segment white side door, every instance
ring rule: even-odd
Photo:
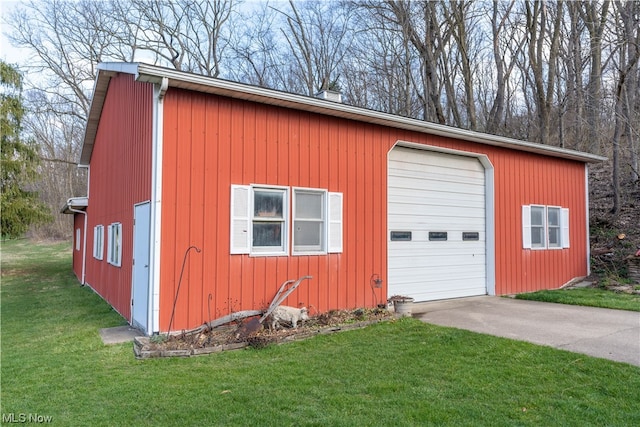
[[[140,329],[146,333],[148,328],[149,300],[149,278],[150,240],[150,203],[146,202],[134,206],[133,249],[132,290],[131,312],[132,314],[132,325]]]

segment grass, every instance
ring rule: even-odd
[[[122,318],[89,289],[80,287],[70,271],[70,244],[32,244],[20,241],[2,243],[1,323],[2,329],[2,414],[34,414],[51,416],[53,425],[181,425],[234,425],[280,426],[291,425],[346,426],[481,425],[502,426],[525,425],[640,425],[636,394],[640,387],[640,368],[624,364],[510,340],[424,324],[412,318],[380,324],[364,329],[314,338],[290,344],[183,359],[135,360],[131,344],[104,346],[97,329],[125,324]]]
[[[570,288],[572,289],[547,290],[521,294],[514,296],[518,299],[578,305],[625,310],[636,311],[640,311],[640,295],[634,294],[619,293],[604,289],[598,288]]]

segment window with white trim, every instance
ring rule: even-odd
[[[255,256],[276,256],[292,254],[297,255],[317,255],[342,252],[342,194],[329,192],[323,189],[303,188],[294,188],[292,192],[288,187],[283,187],[260,185],[231,185],[231,213],[230,254],[249,254]]]
[[[294,188],[293,193],[293,253],[322,253],[326,252],[326,228],[325,224],[326,212],[326,191],[308,189]]]
[[[108,226],[107,258],[107,262],[115,266],[121,266],[122,250],[122,223],[113,223]]]
[[[522,205],[522,212],[523,248],[528,249],[561,249],[570,247],[569,228],[569,209],[556,206],[532,205]]]
[[[104,225],[98,225],[94,227],[94,236],[93,255],[95,259],[101,260],[103,259],[104,245]]]
[[[548,236],[547,241],[549,248],[561,248],[562,246],[561,242],[560,225],[561,208],[557,207],[547,207],[547,232]]]
[[[287,210],[288,190],[280,188],[257,187],[253,187],[251,194],[252,196],[250,201],[252,206],[251,227],[251,248],[252,252],[276,255],[283,255],[287,253],[287,229],[286,225],[287,219]]]
[[[75,249],[76,251],[80,251],[81,247],[80,239],[81,237],[81,232],[80,228],[78,228],[76,229],[75,238]]]

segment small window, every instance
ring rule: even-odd
[[[263,188],[255,187],[253,193],[252,226],[252,252],[274,254],[286,254],[286,233],[287,189]]]
[[[104,237],[104,225],[99,225],[94,228],[94,240],[93,255],[95,259],[101,260],[103,259]]]
[[[479,232],[463,232],[462,235],[462,240],[465,241],[479,241]]]
[[[545,206],[531,206],[531,244],[532,248],[543,248],[546,246],[545,225]]]
[[[80,239],[81,237],[81,232],[80,228],[78,228],[76,229],[75,238],[75,249],[76,251],[80,251],[81,247]]]
[[[122,250],[122,223],[114,223],[108,226],[108,257],[107,262],[115,266],[121,266]]]
[[[432,241],[447,241],[448,237],[448,233],[446,232],[429,232],[429,240]]]
[[[523,248],[528,249],[561,249],[570,247],[569,224],[569,209],[552,206],[530,205],[522,206]]]
[[[326,212],[326,192],[321,190],[298,189],[294,189],[293,236],[293,249],[294,253],[325,252],[326,230],[325,224]]]
[[[411,241],[412,239],[412,232],[410,231],[391,231],[390,234],[390,240],[393,241]]]
[[[561,243],[560,214],[560,208],[554,207],[547,207],[547,219],[548,241],[548,248],[561,248]]]

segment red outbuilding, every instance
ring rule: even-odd
[[[192,328],[235,311],[265,309],[283,282],[308,275],[313,276],[287,298],[285,305],[311,307],[311,312],[375,306],[398,294],[420,301],[488,294],[497,295],[556,288],[589,274],[588,203],[588,163],[603,161],[599,156],[459,129],[355,107],[320,97],[306,97],[139,63],[100,63],[79,165],[88,168],[88,197],[70,198],[62,211],[76,215],[73,269],[81,282],[91,287],[132,324],[149,334],[171,330]]]

